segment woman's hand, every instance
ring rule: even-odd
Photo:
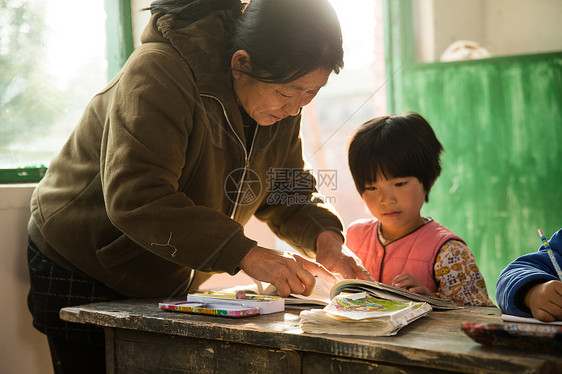
[[[541,321],[548,322],[552,322],[558,320],[562,320],[562,282],[554,280],[553,280],[535,285],[528,290],[524,298],[524,303],[531,311],[533,317]]]
[[[336,277],[323,266],[316,262],[308,260],[297,254],[288,253],[256,246],[252,248],[240,263],[240,268],[251,277],[261,281],[271,283],[277,288],[278,294],[282,297],[287,297],[290,293],[301,294],[307,296],[311,294],[315,285],[315,276],[318,276],[330,283],[337,281]]]
[[[343,239],[340,234],[332,231],[323,231],[318,237],[316,243],[316,261],[323,265],[327,269],[334,273],[339,274],[344,279],[352,279],[375,280],[363,266],[361,262],[353,253],[343,246]]]
[[[404,273],[397,276],[391,281],[391,285],[395,287],[401,288],[421,294],[432,296],[432,295],[428,288],[425,287],[423,283],[416,278],[406,273]]]

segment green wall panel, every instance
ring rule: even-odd
[[[517,256],[537,249],[540,243],[536,230],[540,227],[550,234],[562,226],[562,176],[560,163],[562,158],[562,53],[556,54],[517,57],[466,62],[417,65],[402,72],[402,99],[397,101],[397,113],[412,110],[424,115],[434,128],[445,149],[443,157],[443,173],[436,183],[424,212],[452,229],[467,241],[477,257],[479,266],[486,279],[490,293],[493,293],[497,276],[503,267]]]
[[[550,234],[562,225],[562,178],[560,162],[562,158],[562,53],[528,58],[494,59],[470,63],[434,64],[410,69],[403,74],[403,100],[398,111],[415,110],[425,116],[434,128],[446,151],[443,156],[443,173],[436,183],[424,211],[455,231],[466,240],[476,255],[481,269],[492,293],[499,271],[512,259],[519,255],[537,249],[540,242],[535,230],[540,227]]]
[[[540,244],[536,228],[542,228],[549,237],[562,223],[562,52],[539,55],[516,56],[473,61],[427,64],[409,63],[394,73],[393,84],[389,89],[390,111],[397,113],[412,110],[420,113],[431,123],[446,151],[442,158],[443,170],[430,195],[430,200],[423,210],[423,214],[431,216],[464,238],[475,254],[480,268],[486,280],[489,292],[494,299],[495,285],[499,273],[508,263],[519,255],[537,250]],[[392,1],[387,4],[386,20],[393,35],[386,42],[393,44],[387,49],[392,55],[387,58],[387,68],[399,67],[412,45],[407,33],[413,32],[410,23],[403,15],[408,13],[407,2]],[[392,15],[401,12],[398,23],[403,27],[397,31],[397,22],[391,22]]]
[[[132,34],[131,0],[105,0],[105,8],[107,17],[106,21],[107,43],[108,75],[109,82],[119,71],[134,50],[134,46]]]

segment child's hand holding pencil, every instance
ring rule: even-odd
[[[532,286],[527,292],[524,297],[524,303],[530,310],[534,318],[546,322],[552,322],[558,320],[562,320],[562,282],[559,280],[553,280],[541,283]],[[546,238],[542,230],[538,229],[539,234],[550,259],[556,271],[558,278],[562,280],[562,271]]]
[[[559,265],[546,238],[542,229],[538,229],[538,234],[542,241],[552,263],[555,269],[559,279],[560,280],[562,281],[562,270]]]

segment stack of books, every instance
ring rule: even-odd
[[[329,304],[322,309],[303,310],[300,314],[300,326],[304,333],[315,333],[349,335],[386,336],[394,335],[403,327],[432,311],[432,307],[428,303],[422,302],[404,302],[381,299],[370,296],[365,292],[353,294],[342,294],[335,296]]]
[[[211,291],[207,292],[196,293],[187,295],[187,300],[171,301],[159,303],[159,308],[166,310],[183,312],[187,313],[212,315],[226,317],[246,317],[259,314],[267,314],[281,312],[285,310],[284,299],[278,296],[247,294],[244,292],[215,292]]]

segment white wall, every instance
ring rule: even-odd
[[[29,288],[29,278],[27,268],[27,224],[29,217],[29,203],[31,194],[35,185],[0,185],[0,285],[0,298],[2,307],[0,309],[0,373],[12,373],[41,374],[53,372],[46,337],[33,328],[31,316],[27,307],[27,296]]]
[[[483,42],[493,54],[503,55],[537,53],[562,51],[562,23],[559,18],[562,14],[562,0],[536,0],[532,1],[524,0],[488,0],[485,21],[486,36]]]
[[[446,48],[453,42],[457,40],[471,40],[477,42],[488,50],[492,56],[501,56],[562,51],[562,23],[558,20],[562,12],[562,0],[536,0],[531,2],[527,0],[414,0],[414,18],[416,45],[416,56],[419,62],[428,62],[437,61]]]

